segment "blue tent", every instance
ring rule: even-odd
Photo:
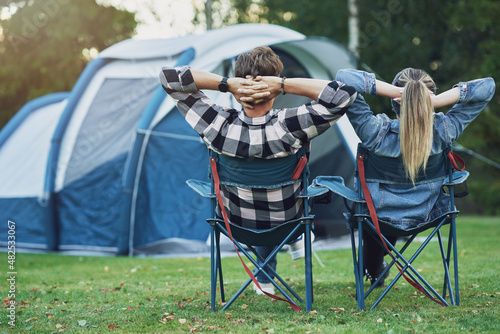
[[[195,195],[184,182],[189,178],[205,179],[208,171],[206,147],[185,121],[159,85],[158,74],[162,66],[188,64],[193,67],[231,76],[235,57],[259,45],[271,45],[285,63],[287,77],[299,76],[332,79],[338,69],[357,66],[356,60],[339,44],[324,38],[308,38],[294,31],[274,25],[245,24],[232,26],[202,34],[162,40],[126,40],[105,50],[86,67],[71,92],[50,94],[28,102],[0,132],[0,213],[5,224],[0,224],[0,233],[7,236],[7,219],[16,223],[16,248],[79,252],[90,251],[116,254],[169,253],[205,251],[209,228],[205,220],[209,212],[209,203]],[[354,153],[358,140],[348,121],[344,118],[325,134],[314,140],[311,155],[312,174],[342,174],[347,180],[352,179]],[[340,213],[318,212],[318,225],[328,230],[329,221],[341,220]],[[235,106],[237,102],[228,94],[207,92],[216,103]],[[288,95],[276,100],[276,106],[304,103],[304,98]],[[6,237],[0,245],[7,246]]]

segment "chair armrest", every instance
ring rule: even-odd
[[[313,187],[311,184],[307,189],[307,196],[299,196],[301,197],[314,198],[325,194],[329,192],[329,189],[328,189],[324,187]]]
[[[191,179],[190,179],[186,181],[187,185],[194,190],[200,195],[204,197],[211,198],[215,198],[216,196],[210,191],[212,191],[212,187],[210,182],[203,181]]]
[[[465,171],[455,171],[452,176],[452,180],[450,181],[448,177],[446,178],[444,183],[442,184],[446,186],[456,185],[464,183],[467,179],[469,175],[469,172]]]
[[[350,201],[364,203],[364,199],[359,198],[355,191],[345,186],[343,178],[339,176],[317,176],[313,181],[308,189],[314,188],[325,189],[343,197]]]

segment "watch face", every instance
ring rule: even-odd
[[[218,88],[220,92],[228,92],[229,87],[228,86],[227,82],[228,78],[226,77],[224,77],[221,81],[218,86]]]

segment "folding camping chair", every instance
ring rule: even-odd
[[[378,156],[360,144],[358,147],[356,172],[357,192],[345,186],[342,178],[336,176],[330,177],[317,177],[310,187],[327,188],[331,191],[343,197],[349,211],[344,214],[347,220],[347,225],[350,230],[356,287],[356,294],[359,310],[365,309],[365,301],[379,283],[385,279],[390,269],[395,263],[398,268],[399,272],[371,306],[370,310],[377,306],[402,276],[412,285],[433,300],[444,306],[459,305],[459,289],[455,219],[458,213],[455,209],[454,198],[466,195],[466,193],[456,194],[453,186],[465,183],[469,173],[458,167],[455,160],[459,160],[463,166],[463,161],[450,150],[430,157],[425,172],[421,171],[415,183],[432,182],[441,179],[448,190],[451,211],[447,212],[439,217],[416,228],[410,229],[402,229],[377,218],[371,197],[365,182],[375,182],[407,185],[412,183],[407,180],[401,159]],[[363,233],[373,233],[379,244],[384,247],[383,239],[391,257],[392,261],[372,284],[368,290],[364,293],[363,279],[364,273],[363,244]],[[412,264],[436,235],[444,267],[443,291],[441,295],[425,280]],[[418,234],[427,230],[431,231],[425,240],[411,256],[404,257],[403,254]],[[386,239],[391,236],[404,237],[409,238],[399,250]],[[441,231],[444,225],[450,226],[446,253]],[[454,290],[450,273],[450,261],[453,257]],[[356,250],[355,229],[359,230]],[[449,302],[446,300],[448,291]]]
[[[302,304],[304,300],[267,264],[284,246],[304,234],[305,248],[305,298],[306,310],[311,312],[313,299],[312,291],[311,234],[313,227],[314,216],[309,214],[309,199],[316,196],[327,193],[328,190],[318,188],[313,189],[313,193],[308,193],[308,183],[307,179],[309,172],[305,151],[302,147],[297,154],[283,158],[269,159],[245,159],[229,157],[211,152],[210,156],[211,170],[209,176],[213,181],[187,180],[187,184],[201,195],[210,198],[212,203],[212,217],[206,220],[211,226],[211,309],[215,312],[215,304],[217,281],[217,275],[219,279],[221,300],[225,302],[220,245],[220,234],[222,233],[233,240],[236,250],[244,255],[255,267],[252,273],[247,267],[242,259],[242,263],[250,277],[225,305],[222,310],[226,310],[250,284],[254,280],[253,276],[260,272],[270,278],[263,268],[268,269],[273,272],[283,288],[275,281],[271,279],[272,283],[290,305],[296,310],[300,310],[293,298]],[[304,214],[302,218],[286,222],[271,229],[257,230],[242,227],[216,217],[217,191],[222,183],[245,188],[264,188],[271,189],[295,182],[302,182],[302,192],[299,197],[303,200]],[[254,246],[276,246],[274,250],[266,259],[262,259],[256,251]],[[262,266],[257,265],[257,257],[262,262]]]

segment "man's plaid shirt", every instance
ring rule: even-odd
[[[272,109],[262,117],[247,117],[243,111],[217,105],[196,88],[189,66],[175,67],[164,67],[160,73],[160,81],[164,89],[176,103],[180,112],[193,129],[197,132],[208,147],[218,153],[241,158],[260,158],[267,159],[283,157],[294,154],[304,145],[308,151],[310,141],[328,129],[343,115],[356,98],[356,91],[351,87],[335,81],[330,82],[323,90],[316,101],[293,108]],[[221,186],[221,193],[230,221],[241,226],[260,229],[273,227],[285,221],[302,216],[302,201],[297,198],[303,186],[299,183],[273,189],[245,189],[229,186]]]

